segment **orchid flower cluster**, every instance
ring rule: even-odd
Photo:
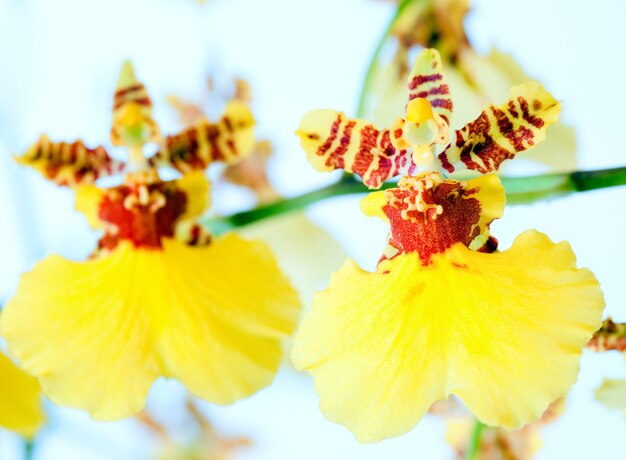
[[[492,101],[467,123],[459,123],[466,99],[453,94],[462,73],[453,63],[462,59],[466,69],[476,69],[466,38],[460,24],[467,2],[435,1],[414,4],[421,20],[409,29],[400,21],[392,23],[399,47],[393,62],[393,82],[404,80],[403,87],[379,91],[377,105],[384,103],[385,114],[370,107],[371,121],[333,110],[313,110],[305,114],[296,133],[311,166],[320,172],[344,171],[337,193],[368,193],[360,203],[363,214],[381,219],[389,228],[387,240],[373,243],[381,252],[374,270],[368,271],[349,258],[336,270],[343,253],[337,243],[300,213],[276,218],[285,209],[302,211],[309,198],[284,199],[273,187],[266,170],[272,143],[255,138],[250,87],[240,79],[234,94],[224,97],[222,116],[211,120],[200,106],[172,99],[187,127],[179,133],[164,136],[153,116],[152,98],[128,61],[123,64],[114,93],[110,145],[126,149],[126,159],[115,158],[105,146],[88,147],[80,140],[59,143],[43,136],[15,160],[75,194],[75,207],[101,235],[88,260],[76,262],[57,255],[48,256],[22,277],[14,295],[2,308],[0,331],[8,354],[0,353],[0,425],[30,439],[45,422],[41,393],[55,404],[85,410],[96,420],[117,420],[135,416],[156,433],[166,447],[164,458],[230,458],[231,451],[250,442],[246,439],[223,440],[191,401],[186,408],[201,432],[201,442],[181,449],[144,410],[148,391],[158,377],[181,381],[192,396],[220,405],[235,403],[269,385],[288,356],[296,369],[311,374],[325,417],[348,428],[361,443],[373,443],[411,431],[427,413],[446,413],[450,421],[447,437],[461,459],[469,452],[468,433],[475,416],[486,451],[501,441],[516,446],[507,458],[531,458],[539,428],[563,413],[564,399],[577,378],[583,349],[626,351],[626,326],[603,318],[605,303],[599,281],[590,270],[578,267],[573,248],[533,229],[523,230],[508,248],[501,248],[489,226],[504,215],[507,196],[501,170],[508,161],[542,144],[544,157],[556,150],[545,148],[556,127],[559,141],[566,145],[568,128],[558,124],[560,104],[539,82],[514,84],[504,102]],[[221,221],[205,219],[211,187],[205,171],[215,164],[224,165],[222,180],[252,189],[259,207]],[[607,380],[597,392],[598,400],[626,411],[624,382]],[[443,4],[458,4],[447,30],[448,35],[425,33],[438,28]],[[270,227],[237,228],[265,217],[275,218]],[[312,296],[311,278],[328,280],[326,287]],[[409,47],[423,47],[405,70]],[[441,52],[423,41],[436,35]],[[177,178],[164,181],[166,170]]]

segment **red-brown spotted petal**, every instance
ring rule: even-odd
[[[537,83],[528,83],[511,88],[509,101],[499,106],[490,105],[474,120],[461,129],[456,131],[449,148],[438,156],[444,169],[451,173],[464,168],[477,171],[484,174],[497,171],[503,161],[512,158],[518,153],[529,149],[545,139],[547,127],[558,121],[560,106],[550,93]]]
[[[395,148],[390,139],[390,129],[379,130],[370,123],[359,119],[350,119],[343,113],[330,110],[315,110],[307,113],[303,118],[297,133],[301,141],[301,145],[306,152],[309,161],[318,171],[330,171],[339,169],[358,174],[369,188],[379,188],[384,181],[402,174],[413,174],[415,167],[408,151]]]
[[[53,143],[45,136],[41,136],[38,141],[34,144],[21,156],[16,157],[16,161],[21,164],[32,167],[38,171],[46,178],[61,186],[74,186],[94,183],[99,178],[120,172],[124,168],[124,164],[111,158],[105,148],[101,146],[92,149],[85,146],[81,140],[70,143],[61,142]]]
[[[203,173],[198,172],[185,176],[181,179],[172,181],[161,181],[155,171],[151,170],[127,175],[123,185],[104,190],[98,204],[97,217],[104,228],[104,234],[99,243],[99,249],[113,250],[123,241],[129,241],[136,247],[158,249],[162,247],[162,239],[183,235],[185,230],[176,228],[185,219],[191,225],[188,237],[184,237],[187,242],[195,244],[208,241],[205,234],[193,229],[194,219],[201,213],[208,202],[208,182]]]
[[[453,108],[449,87],[445,80],[440,56],[438,51],[434,49],[423,49],[417,57],[413,68],[408,79],[409,97],[409,101],[418,98],[427,99],[430,103],[434,112],[441,116],[449,125]]]
[[[151,160],[152,164],[158,166],[171,166],[184,173],[205,169],[213,162],[235,163],[250,154],[254,146],[254,119],[250,110],[246,104],[237,101],[233,101],[228,104],[224,115],[216,124],[205,120],[193,127],[185,130],[177,135],[167,136],[161,148]]]
[[[423,264],[429,265],[432,255],[442,253],[459,242],[474,249],[495,251],[495,239],[490,239],[488,235],[489,226],[494,219],[501,217],[505,203],[504,190],[497,176],[493,174],[467,181],[445,180],[437,171],[414,177],[403,177],[399,182],[399,187],[372,194],[362,202],[362,208],[367,215],[385,216],[391,226],[388,244],[395,249],[395,254],[408,253],[418,253]]]

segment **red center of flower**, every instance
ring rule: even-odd
[[[131,179],[127,184],[109,189],[100,204],[99,211],[99,217],[105,224],[105,233],[99,242],[99,247],[108,250],[112,250],[123,240],[131,241],[136,247],[155,248],[161,248],[161,238],[174,236],[175,226],[178,220],[186,211],[187,197],[183,191],[176,187],[175,182],[134,183]]]
[[[423,264],[428,266],[434,254],[442,253],[455,244],[461,242],[468,247],[481,231],[479,224],[481,213],[481,205],[479,200],[473,196],[478,192],[478,188],[467,188],[466,183],[453,180],[445,180],[436,172],[419,177],[406,177],[401,180],[398,188],[387,190],[388,202],[382,210],[389,219],[391,228],[388,244],[402,253],[417,252]],[[494,239],[488,242],[486,250],[493,251],[497,243]]]

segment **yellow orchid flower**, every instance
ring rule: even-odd
[[[497,240],[488,234],[491,221],[502,216],[505,204],[504,190],[495,172],[501,163],[543,140],[548,125],[556,120],[559,108],[552,96],[535,83],[513,88],[511,100],[500,106],[490,106],[474,121],[453,133],[449,146],[444,140],[445,128],[440,125],[450,118],[452,107],[437,51],[426,49],[419,56],[409,81],[410,93],[407,115],[395,130],[378,131],[364,120],[351,120],[333,111],[314,111],[304,116],[299,132],[303,146],[317,169],[341,169],[361,175],[368,186],[373,187],[400,173],[414,174],[420,168],[427,171],[402,178],[397,187],[371,194],[361,203],[365,213],[383,218],[390,226],[388,247],[373,273],[362,269],[349,259],[332,278],[327,289],[318,294],[296,337],[292,356],[295,366],[312,374],[325,416],[348,427],[362,442],[374,442],[410,431],[434,403],[455,393],[483,423],[513,429],[539,418],[551,402],[565,394],[576,380],[582,349],[600,325],[604,301],[598,282],[590,271],[576,268],[575,254],[566,242],[554,243],[545,235],[531,229],[520,234],[508,250],[497,252]],[[432,152],[430,160],[445,174],[464,168],[484,175],[465,181],[451,180],[415,161],[415,152]],[[430,123],[426,131],[419,131],[425,122]]]
[[[32,438],[43,423],[45,418],[41,403],[40,387],[36,379],[30,376],[18,368],[7,356],[0,352],[0,427],[14,431],[27,438]]]
[[[146,159],[142,145],[157,139],[158,129],[151,118],[151,104],[143,85],[137,81],[129,62],[122,69],[116,93],[111,137],[114,144],[130,148],[130,165],[112,161],[102,146],[92,152],[79,142],[71,144],[36,143],[19,161],[33,166],[57,183],[77,186],[77,207],[103,235],[92,258],[84,262],[71,261],[53,254],[22,277],[16,293],[3,312],[2,331],[9,348],[25,370],[39,379],[44,392],[55,403],[88,410],[95,419],[110,420],[131,416],[141,410],[153,381],[160,376],[179,379],[193,394],[214,403],[227,404],[254,393],[271,382],[282,358],[281,340],[293,333],[300,307],[297,295],[278,267],[270,250],[263,243],[244,240],[233,233],[214,239],[194,221],[207,208],[209,184],[203,171],[212,161],[231,162],[248,154],[254,142],[252,114],[243,104],[230,104],[218,123],[201,122],[182,133],[164,138],[156,155]],[[127,171],[122,185],[101,189],[93,184],[94,179],[120,169],[119,164]],[[162,181],[157,173],[159,165],[170,166],[184,173],[178,180]]]

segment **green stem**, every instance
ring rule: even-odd
[[[482,433],[485,426],[484,424],[477,420],[476,420],[472,431],[470,441],[467,452],[466,456],[466,460],[478,460],[479,456],[481,440]]]
[[[398,6],[394,15],[388,24],[375,49],[370,61],[364,78],[359,97],[356,116],[360,118],[364,116],[367,94],[369,93],[372,80],[377,68],[379,58],[386,40],[389,36],[392,29],[404,10],[412,3],[417,0],[403,0]]]
[[[527,204],[586,191],[617,186],[626,185],[626,167],[608,169],[519,177],[501,177],[502,182],[505,188],[508,204]],[[291,198],[284,199],[250,210],[223,217],[205,219],[202,223],[216,235],[271,217],[295,211],[300,211],[317,202],[338,196],[354,194],[364,194],[371,191],[354,176],[344,176],[340,181],[320,189]],[[388,182],[383,185],[383,189],[395,187],[396,183]]]
[[[23,459],[26,460],[33,460],[34,456],[35,448],[35,442],[34,438],[29,440],[24,441],[23,452]]]

